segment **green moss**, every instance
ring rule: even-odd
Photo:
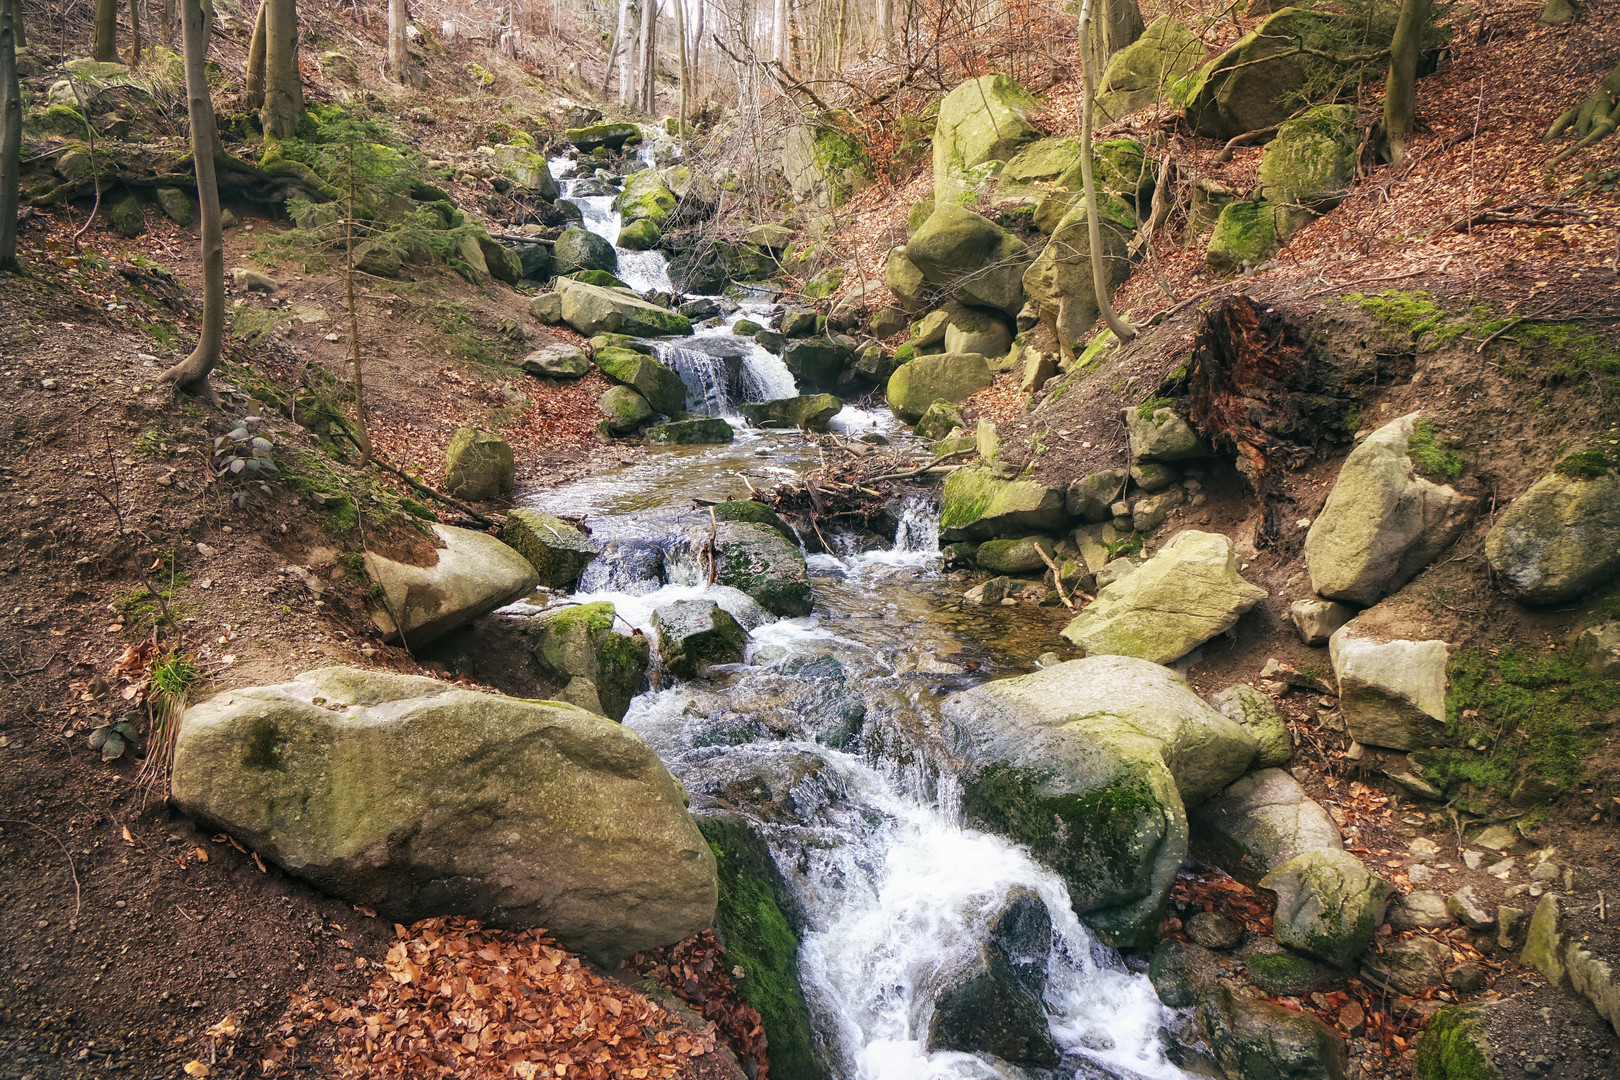
[[[1258,264],[1278,249],[1277,209],[1262,201],[1229,203],[1222,210],[1214,228],[1205,259],[1212,268],[1225,272],[1237,271],[1244,266]]]
[[[1150,419],[1158,409],[1169,407],[1173,404],[1171,398],[1155,396],[1141,403],[1137,408],[1137,415],[1139,419]]]
[[[1408,448],[1408,452],[1420,472],[1431,477],[1441,477],[1454,482],[1462,476],[1465,466],[1464,460],[1460,454],[1446,447],[1444,440],[1436,433],[1432,424],[1425,420],[1418,420],[1414,425]]]
[[[1567,456],[1557,463],[1554,469],[1558,474],[1579,479],[1591,479],[1600,477],[1620,467],[1620,454],[1612,447],[1594,447]]]
[[[897,363],[904,363],[913,359],[916,354],[916,346],[909,342],[897,347],[894,353],[894,358]]]
[[[767,525],[796,546],[798,538],[777,513],[766,504],[752,500],[729,500],[715,505],[712,509],[717,520],[745,522]]]
[[[825,181],[830,202],[836,208],[873,177],[873,169],[870,157],[853,129],[856,121],[848,114],[841,111],[822,114],[812,132],[815,167]]]
[[[993,475],[986,469],[959,469],[948,476],[943,490],[940,529],[963,528],[979,520],[988,509],[998,487]]]
[[[1499,1074],[1492,1061],[1492,1051],[1481,1025],[1476,1007],[1461,1006],[1442,1009],[1432,1018],[1417,1048],[1412,1071],[1413,1080],[1498,1080]]]

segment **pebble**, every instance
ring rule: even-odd
[[[1513,858],[1505,858],[1486,868],[1486,873],[1494,877],[1505,880],[1517,864],[1517,860]]]
[[[56,379],[47,378],[41,380],[41,387],[46,390],[55,390],[58,384]]]
[[[1484,856],[1482,852],[1470,849],[1464,851],[1462,857],[1465,864],[1470,870],[1478,870],[1482,865]]]
[[[1408,849],[1415,858],[1430,858],[1440,853],[1440,846],[1427,838],[1419,837],[1411,842]]]
[[[1231,949],[1240,943],[1243,937],[1243,928],[1235,919],[1213,912],[1203,911],[1195,914],[1189,919],[1186,927],[1188,935],[1194,942],[1206,948],[1221,950]]]

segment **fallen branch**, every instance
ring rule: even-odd
[[[487,528],[499,527],[502,523],[483,514],[461,501],[421,482],[396,465],[373,453],[371,462],[405,481],[414,490],[453,508]],[[357,450],[361,449],[359,441],[348,429],[346,418],[333,418],[338,420],[337,427]]]
[[[1036,552],[1045,564],[1049,567],[1055,587],[1061,602],[1071,610],[1075,610],[1076,606],[1070,599],[1063,585],[1061,571],[1057,564],[1051,559],[1037,541],[1034,547]]]

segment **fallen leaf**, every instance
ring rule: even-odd
[[[183,1069],[188,1076],[195,1077],[206,1077],[210,1075],[210,1067],[199,1060],[194,1060],[184,1065]]]
[[[127,826],[122,826],[121,831],[122,840],[128,845],[133,847],[136,843],[135,838]]]

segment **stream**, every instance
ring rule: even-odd
[[[925,1048],[934,1001],[954,975],[975,963],[1009,891],[1022,887],[1041,897],[1052,919],[1044,1006],[1063,1061],[1046,1076],[1162,1078],[1186,1076],[1165,1058],[1161,1035],[1165,1013],[1145,975],[1132,973],[1077,920],[1062,880],[1008,840],[963,825],[958,785],[942,754],[936,707],[945,694],[997,674],[1015,674],[1054,642],[1061,622],[1027,607],[964,609],[939,560],[935,493],[920,489],[895,509],[895,536],[828,535],[833,552],[808,556],[816,609],[806,618],[773,618],[736,590],[711,588],[687,532],[709,521],[692,500],[749,496],[741,474],[763,483],[817,463],[817,446],[799,433],[751,428],[738,413],[739,403],[794,395],[794,382],[780,359],[729,329],[745,313],[763,322],[768,303],[749,302],[692,338],[650,343],[686,383],[693,411],[725,417],[737,431],[734,442],[715,446],[657,448],[609,472],[558,487],[519,493],[518,503],[587,519],[601,552],[565,603],[611,600],[622,618],[654,639],[652,611],[678,599],[709,596],[752,633],[745,661],[689,683],[671,679],[654,664],[653,690],[634,699],[624,722],[647,741],[690,792],[694,813],[721,810],[748,818],[767,845],[803,921],[800,970],[817,1038],[840,1080],[1018,1077],[1032,1074],[988,1058]],[[552,162],[566,197],[581,206],[587,227],[614,242],[619,226],[611,195],[577,194],[590,180],[570,177],[571,161]],[[912,438],[890,414],[846,406],[833,420],[833,430],[894,441]],[[639,290],[671,288],[662,253],[619,251],[620,277]]]

